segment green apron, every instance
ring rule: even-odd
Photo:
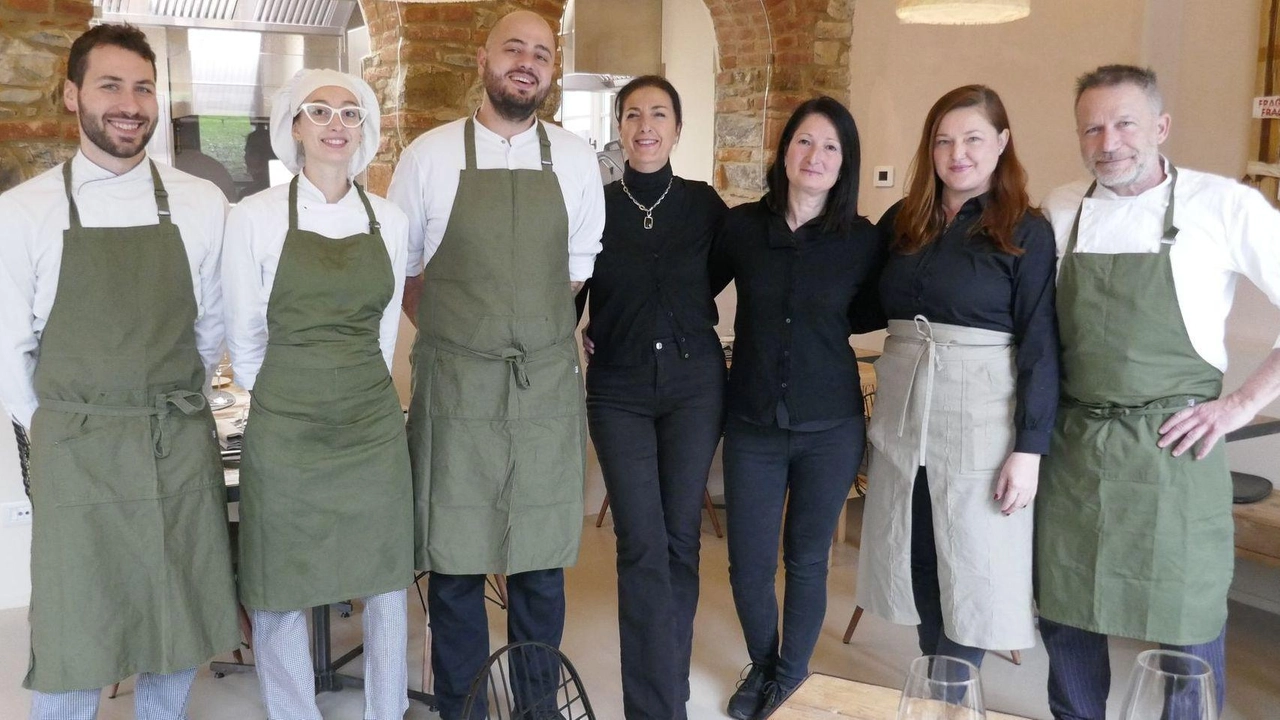
[[[72,192],[70,161],[63,168],[71,225],[64,233],[57,295],[41,338],[33,385],[40,402],[31,426],[32,501],[34,512],[32,549],[31,664],[23,686],[45,693],[100,688],[141,672],[165,674],[193,667],[239,644],[226,511],[226,494],[212,415],[201,392],[206,378],[194,331],[197,311],[188,257],[177,226],[170,220],[167,194],[154,164],[150,164],[159,218],[158,225],[117,228],[82,228]]]
[[[467,120],[465,130],[466,168],[460,172],[458,190],[442,242],[425,269],[413,356],[413,391],[408,428],[415,489],[416,568],[451,574],[513,573],[570,566],[576,559],[581,530],[586,438],[584,400],[574,332],[576,317],[568,274],[568,223],[565,203],[552,164],[549,140],[540,122],[536,126],[541,146],[542,170],[476,169],[474,119]]]
[[[1057,295],[1063,364],[1063,395],[1049,455],[1044,458],[1037,507],[1037,595],[1041,615],[1055,622],[1102,633],[1177,645],[1199,644],[1216,638],[1226,622],[1226,598],[1234,567],[1231,481],[1221,441],[1204,460],[1195,460],[1191,451],[1175,459],[1170,448],[1157,448],[1160,424],[1178,410],[1219,396],[1223,373],[1197,355],[1182,320],[1169,258],[1178,230],[1173,224],[1177,170],[1172,171],[1162,242],[1159,253],[1096,254],[1076,252],[1080,218],[1079,210],[1061,264]]]
[[[393,294],[394,276],[376,218],[362,187],[355,185],[368,213],[370,231],[337,240],[297,228],[297,176],[289,192],[289,225],[267,307],[268,347],[252,393],[252,404],[245,430],[241,468],[240,595],[244,605],[258,610],[288,611],[403,589],[412,581],[412,537],[411,482],[403,412],[379,344],[380,322]]]

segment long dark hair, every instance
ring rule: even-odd
[[[926,246],[941,234],[946,225],[945,212],[941,203],[942,185],[933,160],[933,146],[939,125],[944,116],[953,110],[972,107],[978,108],[999,133],[1009,129],[1008,115],[998,93],[983,85],[966,85],[945,93],[929,111],[911,168],[907,195],[895,220],[892,248],[900,253],[913,254]],[[1014,242],[1015,228],[1026,213],[1033,212],[1026,189],[1028,177],[1015,152],[1014,140],[1011,133],[1003,152],[999,157],[991,178],[990,201],[972,230],[974,234],[985,233],[997,251],[1016,256],[1024,252]]]
[[[767,176],[768,193],[766,201],[772,210],[784,214],[787,208],[789,185],[785,164],[786,153],[799,125],[810,115],[820,114],[830,121],[837,131],[842,153],[842,164],[836,182],[829,192],[821,217],[823,232],[847,231],[859,220],[858,205],[860,163],[860,142],[856,123],[847,108],[837,100],[827,96],[822,96],[803,102],[792,114],[782,132],[773,162],[769,168]]]

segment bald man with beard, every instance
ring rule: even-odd
[[[488,656],[488,624],[483,601],[486,574],[508,576],[508,640],[560,644],[565,612],[563,568],[576,561],[581,527],[586,435],[582,383],[575,337],[574,293],[591,275],[604,224],[604,201],[594,151],[574,134],[537,120],[535,113],[552,88],[557,52],[554,32],[538,14],[518,10],[498,20],[476,58],[486,94],[475,114],[434,129],[415,140],[402,155],[387,195],[409,216],[410,234],[404,309],[419,330],[413,351],[413,388],[408,431],[415,486],[416,567],[430,572],[428,601],[433,640],[432,664],[441,717],[461,718],[468,689]],[[533,685],[543,679],[516,671]],[[471,717],[485,717],[484,707],[476,707]]]

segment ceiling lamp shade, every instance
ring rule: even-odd
[[[897,0],[896,14],[901,22],[913,24],[935,24],[948,25],[971,24],[993,24],[1006,23],[1027,17],[1030,13],[1030,0]]]

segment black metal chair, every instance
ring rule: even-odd
[[[557,649],[546,644],[533,642],[519,642],[507,645],[491,655],[473,682],[464,706],[463,719],[472,720],[595,720],[595,716],[578,673],[566,656]]]

